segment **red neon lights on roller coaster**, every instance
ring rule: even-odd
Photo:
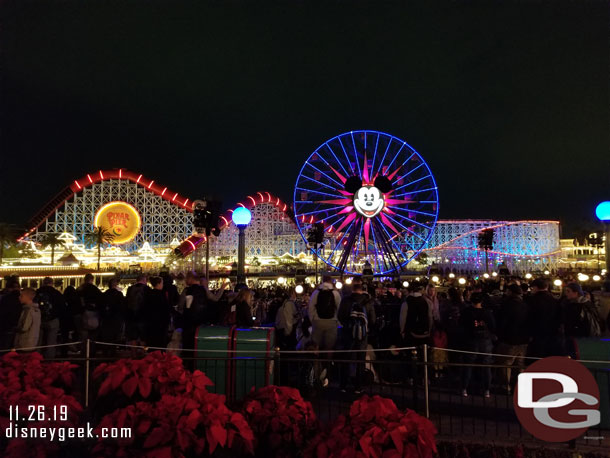
[[[254,206],[255,204],[256,206],[256,202],[254,198],[250,196],[247,196],[247,198],[251,200]]]
[[[143,186],[158,195],[172,202],[189,210],[186,206],[188,199],[185,200],[184,203],[180,203],[181,199],[179,193],[171,193],[168,187],[162,188],[154,183],[156,181],[147,179],[141,174],[137,175],[134,173],[127,171],[123,174],[123,169],[117,169],[113,170],[100,170],[93,175],[87,174],[83,179],[75,180],[71,188],[73,192],[77,192],[83,189],[83,187],[101,181],[113,179],[124,179],[129,180]]]
[[[87,174],[82,178],[73,181],[61,194],[62,200],[58,203],[54,200],[48,204],[33,217],[34,228],[22,237],[29,235],[46,220],[62,205],[72,197],[65,192],[70,191],[75,194],[81,191],[86,187],[102,181],[117,179],[128,180],[146,188],[152,192],[177,205],[191,211],[187,206],[189,199],[185,199],[183,205],[181,202],[182,199],[178,193],[170,193],[168,188],[161,189],[159,186],[154,186],[154,180],[152,180],[146,185],[142,184],[149,181],[142,176],[142,174],[138,175],[132,172],[126,171],[123,174],[123,169],[115,169],[113,170],[99,170],[93,174]]]

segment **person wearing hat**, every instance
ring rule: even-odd
[[[496,357],[496,360],[498,365],[508,366],[502,369],[504,387],[509,394],[511,390],[511,366],[515,364],[518,366],[523,366],[523,359],[526,355],[531,336],[529,325],[528,307],[523,298],[523,290],[521,286],[512,284],[507,287],[506,295],[499,308],[497,318],[497,332],[499,342],[497,348],[496,353],[507,356]]]
[[[564,322],[564,330],[567,338],[595,337],[601,333],[596,332],[596,327],[599,327],[599,317],[595,306],[586,298],[582,289],[581,285],[575,282],[571,282],[566,286],[562,303]]]

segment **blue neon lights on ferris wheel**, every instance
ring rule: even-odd
[[[368,249],[366,256],[382,257],[374,266],[375,275],[381,275],[393,272],[409,263],[422,249],[426,248],[435,228],[438,217],[438,190],[436,182],[428,164],[416,150],[406,142],[392,135],[374,130],[355,130],[341,134],[322,143],[307,159],[299,171],[293,197],[296,222],[304,241],[307,242],[307,227],[314,222],[324,222],[329,232],[338,231],[338,243],[328,256],[319,256],[327,265],[337,269],[335,256],[340,244],[344,242],[348,231],[353,231],[356,239],[365,238],[362,219],[347,218],[352,204],[341,201],[350,198],[344,186],[348,177],[359,177],[369,190],[377,176],[389,176],[393,186],[387,210],[372,218],[367,226],[370,237],[363,243]],[[380,237],[396,251],[399,244],[405,244],[391,267],[383,258],[387,250],[380,247]],[[357,242],[349,256],[355,255],[358,259],[359,246]],[[341,270],[349,274],[358,274],[346,266]],[[397,244],[397,235],[402,241]]]

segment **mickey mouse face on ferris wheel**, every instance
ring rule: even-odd
[[[355,193],[353,201],[354,209],[360,214],[370,219],[380,213],[383,209],[385,204],[383,195],[377,187],[373,186],[363,186]]]
[[[383,209],[385,205],[385,201],[383,193],[389,192],[392,188],[392,184],[388,178],[384,176],[380,176],[375,179],[373,186],[369,185],[363,185],[362,181],[359,177],[353,176],[346,180],[345,187],[346,191],[354,193],[353,202],[355,210],[361,215],[367,218],[372,218],[378,215]]]

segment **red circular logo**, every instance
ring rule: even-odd
[[[600,423],[599,403],[600,395],[596,380],[588,369],[580,363],[565,357],[548,357],[533,363],[523,373],[519,374],[517,386],[514,395],[514,407],[518,418],[525,429],[538,439],[550,442],[565,442],[581,436],[591,427]]]

